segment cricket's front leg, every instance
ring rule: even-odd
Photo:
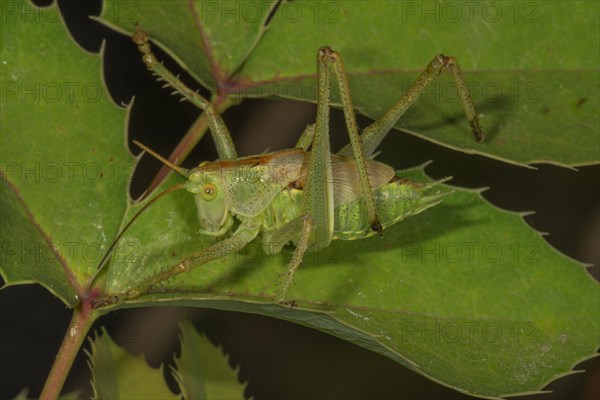
[[[120,294],[100,297],[92,302],[94,308],[113,304],[127,300],[133,300],[150,291],[156,286],[180,274],[189,272],[202,265],[208,262],[239,251],[243,248],[256,237],[260,229],[260,220],[249,218],[243,221],[232,236],[208,247],[198,253],[183,259],[176,264],[167,268],[148,278],[136,286]]]
[[[263,234],[263,245],[264,249],[267,254],[275,254],[280,252],[285,245],[294,240],[298,239],[292,258],[287,266],[287,271],[281,274],[277,283],[276,296],[276,300],[281,303],[284,303],[296,271],[302,261],[303,256],[308,248],[310,238],[314,225],[314,220],[310,215],[306,214],[298,217],[287,223],[274,231]]]
[[[136,31],[132,38],[134,42],[143,56],[143,60],[149,70],[158,75],[160,79],[165,81],[168,86],[172,86],[179,94],[206,113],[207,118],[211,133],[216,145],[219,158],[225,160],[234,160],[238,158],[231,136],[223,120],[212,103],[185,85],[179,78],[175,76],[158,61],[151,49],[148,38],[148,34],[136,23]]]

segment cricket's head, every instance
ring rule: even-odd
[[[180,167],[161,156],[146,146],[134,140],[135,144],[156,158],[169,167],[188,179],[184,185],[185,189],[194,195],[200,227],[199,232],[203,234],[214,236],[221,236],[229,230],[233,222],[233,218],[228,211],[227,205],[223,194],[222,187],[220,170],[218,164],[205,162],[191,170]]]
[[[218,169],[210,168],[212,163],[202,163],[200,166],[191,170],[188,176],[188,180],[185,185],[186,190],[193,194],[197,208],[197,213],[200,225],[200,232],[207,235],[216,236],[220,236],[226,233],[230,228],[233,222],[233,218],[229,212],[222,189],[221,176]]]

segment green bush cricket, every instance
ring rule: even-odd
[[[294,300],[286,300],[287,293],[305,252],[323,249],[334,239],[353,240],[383,233],[383,229],[439,203],[446,193],[429,190],[439,182],[424,184],[397,178],[392,167],[373,160],[375,150],[395,123],[444,69],[453,73],[468,122],[477,142],[484,139],[477,115],[458,64],[453,57],[437,55],[397,103],[379,119],[359,134],[346,73],[340,55],[328,47],[322,47],[317,54],[317,109],[316,122],[305,129],[294,148],[255,156],[239,158],[228,130],[212,103],[187,87],[158,61],[151,50],[147,33],[137,25],[132,39],[137,44],[147,68],[188,100],[206,113],[209,127],[217,148],[219,159],[213,162],[205,162],[190,170],[175,165],[140,143],[136,144],[186,178],[186,182],[167,189],[150,200],[129,222],[120,233],[102,261],[101,267],[123,233],[146,208],[163,196],[175,190],[184,188],[194,195],[198,216],[200,234],[226,238],[166,268],[123,293],[112,296],[106,295],[93,300],[94,308],[137,298],[171,277],[190,271],[205,263],[239,251],[261,234],[264,251],[268,254],[277,254],[290,242],[296,246],[286,272],[280,278],[275,299],[281,303],[294,304]],[[351,143],[334,155],[330,152],[329,135],[330,75],[335,77]],[[232,230],[234,219],[239,222],[231,236],[224,236]]]

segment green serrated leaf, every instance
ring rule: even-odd
[[[238,370],[229,367],[228,360],[220,348],[211,344],[206,337],[198,333],[190,322],[182,321],[180,328],[181,356],[175,359],[176,368],[172,370],[185,399],[244,399],[243,393],[246,386],[238,381]]]
[[[486,202],[477,191],[454,188],[454,193],[447,195],[442,204],[387,229],[383,241],[376,237],[354,241],[335,241],[323,251],[306,254],[288,296],[298,306],[290,308],[274,304],[274,286],[291,256],[291,248],[275,256],[264,255],[260,241],[254,241],[242,252],[202,266],[190,273],[181,275],[123,307],[153,304],[174,304],[258,313],[291,321],[327,332],[384,355],[438,382],[475,396],[496,397],[539,391],[549,382],[569,372],[576,363],[593,355],[599,344],[599,287],[582,265],[556,252],[516,214],[500,210]],[[157,203],[131,227],[107,274],[107,294],[119,294],[151,275],[208,246],[212,241],[196,233],[196,212],[191,195],[176,192]],[[401,171],[401,176],[424,180],[421,169]],[[180,178],[172,177],[165,185],[173,184]]]
[[[170,29],[162,31],[158,43],[173,57],[188,65],[190,72],[206,86],[216,88],[228,79],[246,60],[264,33],[264,24],[276,1],[269,1],[247,3],[239,2],[222,3],[212,2],[171,2],[157,1],[141,3],[137,2],[105,1],[100,19],[107,25],[124,32],[131,32],[134,23],[139,23],[145,30],[148,26],[150,35],[154,36],[153,27],[168,18]],[[179,55],[189,55],[192,51],[196,56],[179,59]],[[214,43],[222,43],[227,45],[214,47]],[[219,89],[226,91],[226,86]],[[223,14],[231,16],[223,18]],[[190,36],[190,32],[196,33]]]
[[[398,100],[437,52],[456,56],[480,114],[487,140],[479,145],[473,140],[450,74],[444,74],[421,96],[421,100],[396,124],[396,128],[451,148],[520,164],[544,162],[570,166],[597,163],[600,159],[600,125],[597,113],[599,106],[600,68],[599,3],[586,1],[568,2],[498,2],[488,1],[473,3],[355,1],[347,2],[281,2],[263,35],[262,26],[272,3],[195,1],[191,2],[141,2],[131,2],[135,17],[157,42],[213,92],[238,98],[274,96],[315,102],[316,98],[316,52],[321,46],[329,45],[344,57],[356,110],[373,119],[378,118]],[[132,32],[131,21],[115,17],[115,9],[123,8],[122,1],[107,1],[103,18],[110,25]]]
[[[164,379],[163,368],[157,369],[151,368],[146,362],[143,356],[134,356],[114,343],[104,328],[102,328],[102,334],[91,340],[91,351],[88,355],[90,368],[92,373],[92,383],[94,391],[94,398],[99,399],[178,399],[179,397],[170,391]]]
[[[77,400],[81,398],[82,397],[80,392],[79,390],[75,390],[75,391],[69,393],[63,394],[59,397],[59,400]]]
[[[95,273],[98,262],[118,230],[126,205],[127,177],[131,168],[131,159],[123,145],[123,133],[127,112],[112,103],[100,78],[101,55],[84,53],[67,33],[56,6],[38,10],[25,1],[9,2],[3,7],[1,53],[2,106],[0,112],[2,122],[0,151],[2,180],[1,236],[2,244],[0,272],[7,285],[36,282],[45,286],[72,308],[88,288]]]
[[[548,382],[570,372],[575,363],[593,355],[599,345],[599,287],[581,265],[556,252],[516,214],[501,211],[487,203],[476,191],[457,189],[440,205],[388,229],[384,239],[373,238],[351,242],[336,241],[324,251],[306,255],[289,295],[298,305],[292,309],[273,303],[274,284],[290,257],[290,248],[273,257],[264,255],[258,239],[242,251],[180,276],[139,299],[119,306],[129,307],[153,304],[177,304],[261,313],[323,330],[386,356],[438,382],[473,395],[492,397],[538,391]],[[126,177],[130,161],[120,136],[126,115],[105,99],[91,105],[80,97],[74,103],[64,96],[54,103],[40,89],[35,105],[45,112],[34,112],[29,88],[60,82],[98,83],[99,61],[94,55],[82,55],[59,23],[40,19],[34,22],[3,15],[2,40],[2,106],[2,273],[9,284],[36,280],[52,290],[67,304],[73,306],[92,280],[98,260],[117,231],[127,207]],[[192,198],[185,193],[175,193],[157,203],[134,224],[116,251],[102,283],[105,294],[120,294],[151,274],[212,243],[197,233],[196,212]],[[92,243],[101,250],[94,256],[76,254],[65,261],[54,259],[19,263],[28,250],[6,252],[4,245],[14,238],[35,246],[79,242],[80,249]],[[56,163],[66,169],[92,160],[104,174],[95,180],[66,173],[56,180],[47,167]],[[586,142],[586,149],[578,149],[584,156],[570,162],[585,163],[594,142]],[[598,53],[561,50],[570,57]],[[536,137],[542,147],[553,148],[555,142]],[[116,180],[103,180],[117,164]],[[578,106],[579,111],[598,100],[591,98]],[[598,127],[595,120],[585,128],[588,134]],[[359,56],[343,53],[349,65]],[[138,206],[128,210],[123,221],[128,221]],[[47,172],[22,173],[38,166]],[[593,41],[582,40],[583,51]],[[576,128],[568,133],[582,139]],[[423,177],[421,170],[405,172]],[[585,27],[585,16],[575,20]],[[568,150],[564,136],[560,147]],[[526,131],[522,140],[533,140]],[[30,177],[46,176],[41,182]],[[299,38],[298,47],[307,47]]]
[[[24,388],[15,396],[13,400],[27,400],[27,394],[29,393],[29,389],[28,388]]]

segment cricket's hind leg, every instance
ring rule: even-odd
[[[455,58],[451,56],[447,56],[439,54],[430,61],[426,68],[395,105],[382,116],[366,128],[362,133],[360,137],[364,153],[366,157],[370,157],[394,125],[402,116],[408,108],[412,106],[432,82],[445,70],[449,70],[453,74],[464,110],[472,132],[476,140],[481,143],[484,139],[484,135],[472,100],[460,68]],[[350,156],[354,149],[347,145],[336,154],[346,156]]]

